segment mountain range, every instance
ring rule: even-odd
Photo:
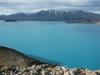
[[[0,15],[0,20],[18,20],[21,21],[19,20],[33,21],[61,21],[76,20],[100,20],[100,14],[93,13],[89,12],[87,12],[80,10],[65,11],[59,10],[41,10],[41,11],[34,13],[25,13],[21,12],[13,14],[7,15]]]

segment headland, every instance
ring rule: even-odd
[[[76,23],[89,24],[100,24],[100,21],[92,20],[79,20],[81,21],[77,20],[73,20],[75,21],[66,22],[69,23]]]
[[[1,46],[0,47],[0,75],[100,75],[100,70],[91,70],[84,68],[75,68],[71,69],[63,66],[59,66],[56,64],[51,64],[40,62],[40,61],[33,58],[28,57],[21,53],[13,49]]]

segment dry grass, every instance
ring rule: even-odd
[[[40,62],[39,61],[32,58],[30,58],[19,52],[13,49],[8,48],[0,46],[0,65],[3,65],[7,67],[15,66],[26,67],[30,65],[34,64],[38,63],[36,64],[42,63]]]

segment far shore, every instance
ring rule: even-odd
[[[96,24],[100,24],[100,22],[96,22]]]
[[[100,21],[96,21],[88,20],[90,21],[87,20],[85,21],[76,21],[66,22],[69,23],[77,23],[88,24],[100,24]]]

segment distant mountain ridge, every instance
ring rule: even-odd
[[[8,19],[13,20],[26,20],[41,21],[60,21],[75,20],[100,20],[100,14],[90,13],[92,12],[87,12],[80,10],[65,11],[59,10],[41,10],[41,11],[34,13],[29,13],[31,14],[20,12],[22,13],[18,13],[9,15],[0,15],[0,20],[10,20]]]

